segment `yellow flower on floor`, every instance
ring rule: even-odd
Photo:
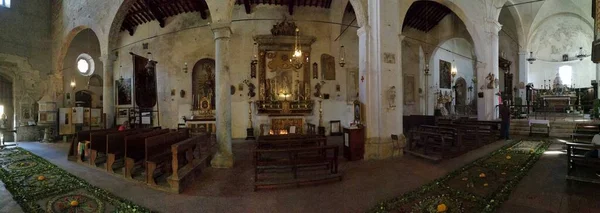
[[[483,186],[486,187],[488,186],[488,183],[484,183]]]
[[[469,179],[465,177],[461,179],[464,181],[467,181]]]
[[[442,203],[443,204],[439,204],[437,207],[437,212],[445,212],[447,211],[447,207],[446,205]]]
[[[73,207],[75,207],[79,205],[78,201],[74,200],[70,202],[70,205]]]
[[[480,173],[479,176],[480,178],[484,178],[487,176],[483,173]]]
[[[38,176],[37,179],[38,181],[42,181],[45,180],[45,177],[42,175]]]
[[[503,172],[500,174],[505,175],[506,175],[506,172]]]
[[[507,155],[506,158],[508,160],[510,160],[512,157],[509,155]]]

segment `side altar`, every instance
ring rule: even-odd
[[[316,37],[300,35],[300,31],[294,23],[285,20],[274,25],[271,31],[271,35],[259,35],[254,37],[257,46],[255,54],[258,78],[258,99],[254,102],[260,128],[259,134],[300,134],[305,132],[307,123],[305,118],[312,115],[316,104],[311,98],[311,56],[311,45],[316,41]],[[320,97],[319,87],[316,87],[315,97]]]

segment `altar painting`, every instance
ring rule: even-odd
[[[451,81],[451,63],[443,60],[440,60],[439,67],[439,87],[443,89],[450,89],[451,87],[452,82]]]
[[[215,87],[215,60],[206,58],[200,60],[195,64],[193,68],[192,79],[192,94],[193,101],[195,108],[200,108],[200,103],[203,98],[206,98],[210,100],[210,109],[215,109],[215,93],[214,95]]]
[[[266,57],[266,89],[269,95],[267,99],[275,100],[284,99],[290,100],[303,99],[302,90],[304,87],[303,75],[301,75],[303,68],[297,70],[291,65],[290,58],[292,53],[288,51],[266,51]]]

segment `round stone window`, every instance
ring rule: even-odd
[[[94,62],[91,56],[85,53],[82,53],[77,57],[76,64],[77,71],[82,75],[87,76],[89,76],[93,74],[94,70],[95,67]]]

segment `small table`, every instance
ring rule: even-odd
[[[4,141],[4,134],[7,133],[16,133],[16,130],[0,129],[0,149],[2,149],[6,147],[12,146],[16,146],[17,144],[15,139],[15,144],[5,144]],[[16,139],[16,137],[14,138]]]
[[[533,134],[544,134],[548,137],[549,137],[550,127],[550,121],[548,120],[540,120],[530,119],[529,122],[530,131],[529,132],[529,136],[531,136]],[[535,126],[541,126],[541,125],[545,126],[547,130],[546,132],[533,132],[532,128]]]

